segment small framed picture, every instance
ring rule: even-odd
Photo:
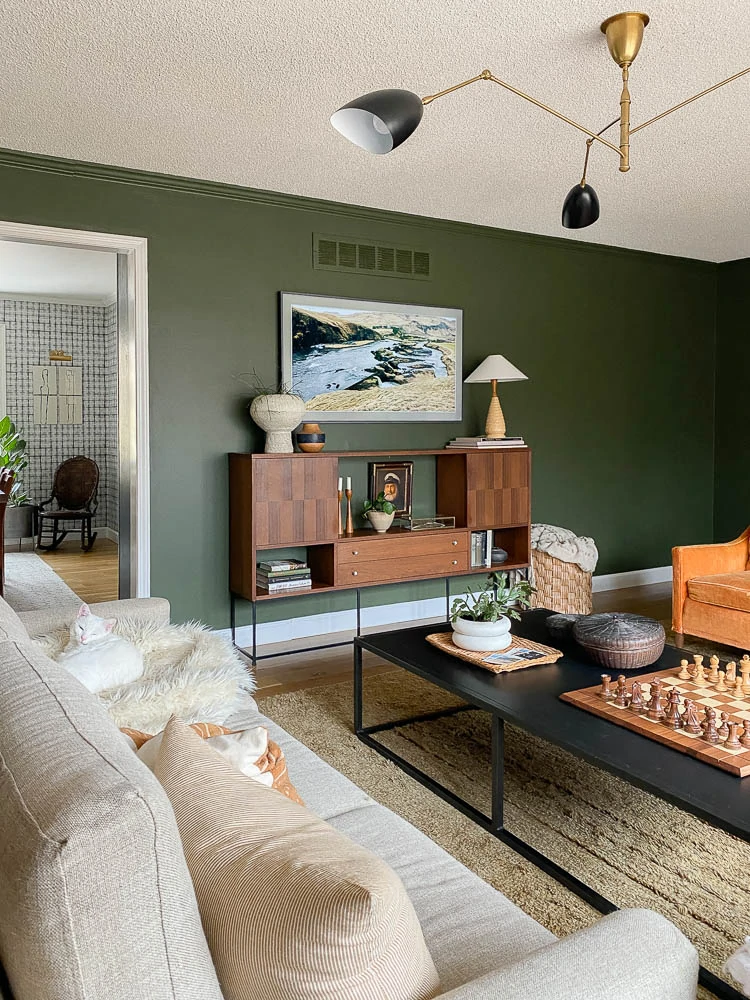
[[[374,502],[380,493],[384,493],[386,500],[394,504],[396,508],[395,517],[406,517],[411,515],[412,505],[412,487],[413,461],[404,462],[385,462],[369,463],[369,477],[370,481],[369,498]]]

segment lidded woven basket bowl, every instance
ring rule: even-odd
[[[545,624],[551,636],[556,639],[571,639],[574,625],[585,616],[581,614],[569,613],[559,613],[548,616],[545,620]]]
[[[662,653],[665,645],[665,630],[658,621],[643,616],[621,612],[591,614],[576,622],[573,627],[573,636],[595,662],[606,668],[616,671],[634,670],[653,664]]]

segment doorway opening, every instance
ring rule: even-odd
[[[25,447],[4,525],[5,597],[16,610],[31,610],[54,603],[89,603],[149,594],[149,580],[146,241],[139,238],[0,223],[0,418],[9,418],[0,427],[0,444],[11,420]]]

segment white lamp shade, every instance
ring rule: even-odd
[[[464,381],[466,383],[499,381],[503,382],[525,380],[529,378],[502,355],[489,355]]]

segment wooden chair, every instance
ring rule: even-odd
[[[98,464],[88,457],[79,455],[64,462],[56,469],[51,497],[40,504],[38,510],[38,524],[37,547],[43,550],[55,550],[66,536],[69,530],[61,527],[61,523],[67,521],[81,521],[81,547],[85,552],[91,549],[97,536],[96,532],[92,533],[92,520],[97,508],[97,494],[100,474]],[[45,526],[51,534],[52,538],[50,544],[42,545]],[[50,510],[44,509],[54,502],[56,507]]]
[[[4,529],[5,517],[8,500],[14,481],[14,473],[5,468],[0,471],[0,596],[4,595],[5,569],[5,562]]]

